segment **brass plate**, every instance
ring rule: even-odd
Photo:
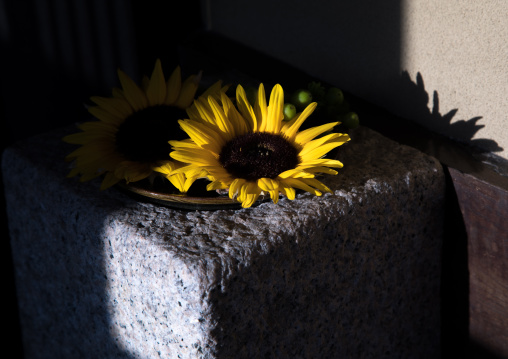
[[[116,186],[124,191],[133,195],[138,199],[162,205],[176,209],[193,210],[210,210],[233,209],[241,209],[241,203],[230,199],[228,195],[204,196],[205,197],[193,196],[189,196],[185,194],[177,193],[178,194],[148,189],[139,184],[135,183],[125,184],[127,183],[120,183]],[[253,207],[263,202],[270,200],[270,196],[260,196]]]

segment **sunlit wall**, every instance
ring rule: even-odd
[[[325,0],[313,2],[299,0],[274,2],[267,0],[249,1],[203,0],[203,9],[208,9],[207,18],[210,29],[298,67],[318,79],[337,85],[345,90],[386,108],[392,112],[418,122],[435,131],[494,152],[503,157],[508,157],[508,131],[504,129],[508,119],[508,2],[501,0],[397,0],[377,2],[364,0],[350,1]]]
[[[468,1],[450,0],[405,0],[402,7],[401,26],[402,41],[401,54],[401,68],[409,73],[413,80],[420,73],[426,90],[430,96],[428,109],[440,112],[441,116],[422,116],[413,118],[439,132],[461,139],[472,139],[473,143],[489,148],[504,157],[508,157],[508,54],[508,2],[501,0]],[[411,108],[400,108],[403,114],[411,116]]]

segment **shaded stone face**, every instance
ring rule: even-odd
[[[2,161],[21,320],[27,357],[138,358],[170,357],[195,358],[244,358],[267,357],[288,358],[387,357],[438,357],[440,333],[439,295],[444,185],[443,171],[436,160],[408,147],[401,146],[361,126],[352,133],[352,141],[340,148],[338,157],[345,165],[337,176],[323,176],[322,181],[334,191],[319,198],[303,192],[293,201],[282,198],[277,205],[270,202],[248,209],[208,211],[183,211],[134,200],[115,189],[99,191],[100,181],[85,183],[66,178],[68,164],[61,160],[71,147],[59,139],[73,130],[68,128],[35,137],[6,150]]]

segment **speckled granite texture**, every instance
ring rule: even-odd
[[[416,358],[439,358],[440,319],[439,298],[444,186],[443,172],[436,160],[408,147],[401,146],[365,128],[356,129],[351,142],[337,154],[345,164],[339,175],[326,177],[325,182],[335,191],[320,198],[305,194],[299,195],[295,201],[281,200],[278,205],[268,202],[251,209],[207,211],[182,211],[137,201],[114,189],[101,192],[97,181],[86,183],[66,178],[68,167],[62,158],[74,148],[61,142],[59,138],[75,129],[66,128],[32,138],[6,150],[2,162],[26,358]]]

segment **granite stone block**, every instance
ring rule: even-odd
[[[327,176],[322,180],[334,191],[319,198],[303,192],[294,202],[282,198],[278,204],[266,203],[248,209],[201,211],[178,210],[132,198],[116,188],[100,192],[98,181],[83,183],[66,176],[69,164],[62,159],[74,148],[59,139],[75,128],[62,128],[21,142],[4,151],[2,165],[24,345],[27,358],[425,358],[440,357],[440,261],[443,223],[444,177],[441,167],[435,159],[413,149],[396,143],[366,128],[360,127],[352,135],[352,141],[339,149],[338,158],[346,164],[337,176]]]

